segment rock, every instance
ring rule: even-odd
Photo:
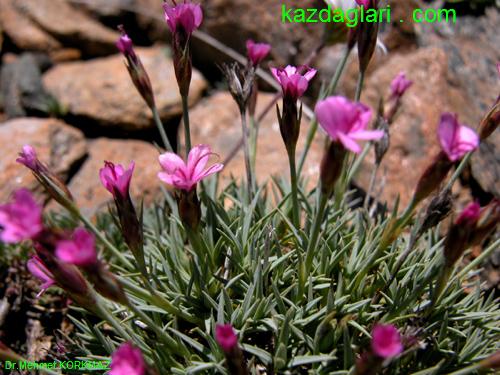
[[[245,55],[245,43],[247,39],[252,38],[257,41],[270,43],[273,47],[271,57],[276,65],[283,65],[289,63],[301,64],[314,49],[320,44],[324,26],[321,22],[316,24],[296,23],[281,23],[282,2],[272,0],[206,0],[199,2],[203,5],[204,19],[201,29],[225,45]],[[227,57],[204,43],[195,40],[193,51],[195,58],[202,63],[209,63],[227,61]],[[321,1],[313,0],[293,0],[285,2],[287,9],[298,7],[303,8],[319,7],[325,4]]]
[[[487,140],[481,143],[479,150],[473,154],[471,162],[471,170],[472,176],[480,186],[482,191],[493,195],[500,198],[500,151],[498,147],[500,144],[500,131],[498,128]]]
[[[41,51],[60,48],[61,43],[79,47],[85,55],[93,56],[110,54],[116,51],[115,43],[119,36],[118,32],[105,27],[90,17],[83,11],[73,6],[66,0],[3,0],[0,10],[0,16],[5,26],[5,31],[20,48],[32,49]],[[44,46],[40,46],[29,38],[36,37]],[[22,26],[26,26],[26,31]]]
[[[40,65],[35,55],[31,53],[24,53],[20,58],[3,65],[0,72],[0,90],[4,99],[3,103],[5,112],[8,118],[21,117],[28,115],[35,115],[46,114],[50,112],[54,109],[55,105],[54,99],[47,93],[42,84],[42,78],[40,69]]]
[[[150,144],[142,141],[130,140],[115,140],[104,138],[99,138],[89,142],[89,153],[88,157],[80,169],[70,181],[69,188],[82,212],[90,216],[102,209],[112,200],[111,194],[102,186],[99,176],[99,170],[104,166],[104,161],[108,161],[128,167],[131,161],[135,161],[135,168],[131,184],[132,195],[139,202],[140,198],[145,198],[145,204],[151,203],[160,191],[160,181],[157,177],[160,167],[158,161],[158,151]]]
[[[16,0],[2,0],[0,3],[0,23],[4,31],[16,46],[23,50],[44,51],[51,51],[61,48],[61,45],[59,41],[33,22],[26,13],[19,9],[16,4]]]
[[[115,55],[110,57],[94,59],[90,61],[64,63],[56,66],[44,75],[43,81],[47,88],[68,111],[70,115],[105,126],[131,130],[139,130],[155,126],[149,109],[137,91],[130,78],[122,55]],[[167,121],[182,114],[182,107],[172,62],[166,55],[166,49],[158,47],[152,48],[138,48],[137,52],[149,74],[155,96],[158,109],[162,120]],[[198,100],[206,86],[206,82],[197,71],[193,71],[190,94],[190,104],[194,104]]]
[[[0,188],[0,202],[5,202],[13,191],[23,187],[34,189],[40,187],[28,169],[15,161],[24,145],[29,144],[36,149],[39,159],[47,165],[65,180],[72,169],[84,156],[86,152],[86,143],[82,132],[58,120],[53,119],[19,118],[0,124],[0,147],[2,151],[0,158],[0,167],[2,184]]]
[[[221,162],[225,160],[234,148],[242,134],[239,112],[237,107],[230,94],[225,92],[218,92],[198,104],[190,113],[192,141],[193,145],[204,143],[209,144],[213,152],[218,154]],[[264,118],[259,129],[257,157],[256,162],[257,179],[260,184],[270,180],[271,176],[276,175],[283,176],[288,179],[289,173],[288,159],[281,136],[274,106]],[[311,188],[316,184],[323,147],[323,135],[319,129],[305,164],[302,175],[307,181],[307,186]],[[231,181],[231,176],[238,178],[245,176],[245,165],[242,147],[231,162],[225,166],[221,174],[223,186]],[[302,124],[301,133],[297,149],[297,158],[299,158],[303,149],[309,125],[304,116]],[[259,93],[257,108],[256,114],[260,113],[275,96],[271,94]]]
[[[385,181],[383,193],[377,197],[381,202],[387,201],[391,208],[399,194],[400,198],[400,207],[404,208],[410,200],[419,177],[430,162],[432,157],[438,153],[440,149],[437,138],[437,128],[442,111],[458,112],[461,122],[471,124],[477,119],[477,112],[471,111],[470,100],[464,91],[454,84],[453,76],[449,76],[447,56],[443,50],[436,48],[424,48],[414,53],[405,55],[395,54],[383,65],[376,69],[366,82],[366,88],[362,96],[362,101],[376,108],[381,95],[387,97],[389,85],[394,76],[401,71],[405,71],[414,84],[408,91],[403,99],[402,108],[390,130],[391,138],[390,148],[383,161],[379,173],[378,182],[384,175]],[[366,189],[373,167],[373,155],[369,156],[356,179],[356,184]]]
[[[87,0],[81,5],[86,9],[91,12],[91,14],[98,16],[100,18],[114,18],[123,16],[125,12],[130,11],[134,7],[136,0]]]

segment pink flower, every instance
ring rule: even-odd
[[[479,138],[475,131],[466,126],[459,124],[457,114],[449,113],[442,114],[438,130],[439,141],[443,150],[446,154],[450,161],[454,162],[461,159],[465,154],[474,150],[479,146]]]
[[[475,224],[479,219],[481,212],[481,208],[479,203],[477,202],[473,202],[466,206],[457,219],[456,218],[455,224],[460,226],[467,225]]]
[[[364,6],[365,8],[369,8],[376,5],[377,1],[378,0],[356,0],[356,3],[360,6]]]
[[[316,74],[316,70],[306,66],[296,67],[288,65],[286,68],[271,68],[271,72],[275,78],[281,85],[284,97],[288,97],[295,101],[304,94],[308,87],[309,83]],[[300,73],[303,69],[306,73]]]
[[[164,171],[157,173],[160,180],[181,190],[190,191],[194,188],[199,181],[212,174],[219,172],[223,168],[223,164],[217,163],[206,169],[205,168],[209,158],[212,154],[210,147],[207,145],[199,145],[192,148],[188,156],[188,160],[186,164],[176,153],[167,152],[159,156],[159,162]]]
[[[271,45],[264,43],[255,43],[253,40],[249,39],[246,43],[247,54],[249,59],[255,68],[269,53],[271,49]]]
[[[123,344],[112,354],[112,358],[110,368],[109,375],[142,375],[146,374],[146,365],[141,352],[138,348],[134,347],[131,343],[128,342]]]
[[[79,266],[90,266],[96,264],[97,258],[95,247],[95,240],[92,234],[84,228],[77,228],[73,233],[72,239],[58,241],[55,252],[56,256],[61,260],[67,263]]]
[[[129,36],[126,33],[123,27],[121,25],[118,27],[121,32],[121,36],[119,38],[116,43],[116,45],[119,50],[123,55],[128,56],[135,55],[135,53],[133,47],[133,43]]]
[[[202,10],[200,4],[194,4],[185,1],[184,3],[176,5],[174,1],[174,7],[164,2],[163,6],[165,15],[165,19],[172,33],[182,32],[189,35],[200,26],[203,19]]]
[[[334,141],[340,141],[346,149],[356,153],[361,152],[361,147],[357,144],[356,140],[377,140],[383,137],[384,131],[369,131],[365,130],[371,118],[371,110],[366,106],[360,103],[352,102],[345,98],[340,96],[333,96],[317,103],[315,110],[316,116],[320,124],[332,139]]]
[[[31,274],[39,279],[43,282],[40,292],[37,294],[37,298],[41,296],[48,288],[55,284],[52,273],[47,269],[39,257],[33,256],[27,263],[27,267]]]
[[[220,345],[224,352],[229,352],[233,350],[238,344],[238,339],[234,330],[231,324],[226,324],[222,325],[217,323],[216,328],[215,337],[218,344]]]
[[[0,205],[0,240],[7,243],[15,243],[36,237],[43,229],[42,216],[42,207],[37,204],[30,191],[26,189],[18,189],[13,195],[13,202],[8,204]]]
[[[386,325],[381,324],[377,324],[374,328],[372,332],[372,339],[371,344],[373,352],[378,356],[385,359],[394,357],[400,354],[403,350],[403,346],[401,340],[400,334],[395,326],[390,324]]]
[[[118,195],[122,197],[127,197],[129,193],[129,189],[131,180],[135,165],[136,164],[132,161],[126,171],[123,166],[119,164],[115,165],[111,162],[105,161],[105,167],[100,169],[99,175],[102,183],[107,190],[116,198]]]
[[[15,161],[24,165],[33,171],[37,171],[39,170],[41,165],[37,157],[36,151],[33,147],[29,145],[24,145],[21,153],[19,153],[19,158],[15,159],[17,160]]]
[[[409,80],[406,78],[406,74],[404,72],[400,72],[393,80],[390,85],[391,91],[391,97],[394,98],[398,98],[402,97],[407,90],[413,85],[413,81]]]

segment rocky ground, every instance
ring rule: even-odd
[[[65,179],[77,200],[89,215],[106,206],[110,197],[100,184],[97,172],[104,160],[127,164],[132,160],[136,161],[133,190],[137,197],[145,195],[147,204],[159,196],[155,142],[159,138],[150,113],[130,81],[122,58],[117,52],[115,42],[119,35],[115,27],[122,22],[131,36],[141,47],[138,52],[151,78],[161,117],[174,141],[181,118],[181,105],[168,48],[168,31],[162,19],[161,0],[0,0],[0,39],[1,43],[0,96],[0,202],[5,201],[12,191],[21,186],[37,187],[33,177],[14,161],[23,144],[30,144],[36,148],[41,158]],[[403,206],[409,199],[418,177],[437,148],[436,129],[441,111],[457,112],[463,122],[475,127],[497,98],[500,86],[496,65],[500,58],[499,10],[493,7],[471,11],[463,7],[456,25],[398,23],[384,25],[382,37],[389,50],[387,55],[378,52],[370,67],[362,100],[375,108],[380,98],[387,95],[390,81],[399,71],[405,71],[414,84],[404,99],[403,107],[391,129],[391,147],[380,169],[380,180],[385,183],[377,189],[377,199],[391,206],[399,195]],[[327,45],[317,56],[311,55],[320,44],[324,30],[321,24],[284,25],[279,22],[280,3],[273,0],[203,0],[205,19],[201,30],[240,53],[244,53],[244,42],[249,38],[270,43],[274,46],[267,65],[300,64],[308,59],[321,73],[310,93],[318,91],[321,81],[329,79],[339,61],[342,45]],[[241,135],[237,107],[223,87],[217,64],[230,60],[227,55],[205,42],[203,33],[193,41],[194,70],[190,99],[193,142],[209,143],[224,161],[232,152]],[[477,198],[483,203],[500,194],[500,133],[498,129],[473,157],[471,165],[454,191],[459,205]],[[263,181],[288,169],[286,158],[273,108],[262,121],[257,164],[258,181]],[[311,187],[316,181],[323,142],[323,134],[318,134],[304,170]],[[354,53],[348,62],[347,73],[341,82],[339,92],[352,96],[357,75],[357,63]],[[221,173],[224,182],[231,176],[240,177],[244,168],[240,150]],[[407,1],[391,0],[394,15],[408,15],[411,10],[424,5],[415,0]],[[367,187],[372,167],[370,156],[354,182],[362,190]],[[492,260],[487,276],[491,285],[498,284],[500,257],[498,253]],[[261,92],[258,113],[273,99],[273,93]],[[321,6],[320,0],[292,0],[288,5]],[[14,277],[11,269],[1,273],[10,281]],[[304,138],[310,123],[304,121],[302,134]],[[0,284],[3,296],[8,284]],[[12,308],[14,299],[9,293],[9,304]],[[3,319],[0,307],[0,333]]]

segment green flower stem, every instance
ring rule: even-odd
[[[148,302],[157,307],[164,309],[165,311],[186,321],[198,325],[202,325],[202,320],[199,319],[183,311],[182,309],[178,308],[157,292],[148,284],[146,284],[149,292],[146,290],[129,281],[128,279],[123,277],[119,277],[120,282],[126,290],[138,297]]]
[[[464,156],[466,157],[464,157],[448,182],[445,188],[446,189],[451,189],[452,186],[457,179],[458,179],[466,165],[468,164],[472,156],[472,152],[469,153]]]
[[[325,213],[328,200],[328,195],[320,193],[320,195],[317,214],[314,220],[306,253],[305,268],[305,274],[309,275],[311,270],[315,252],[317,247],[323,218]]]
[[[86,225],[105,246],[113,255],[117,257],[122,264],[129,269],[133,269],[134,267],[132,263],[123,255],[121,251],[108,241],[107,239],[95,225],[87,218],[81,213],[79,209],[75,206],[74,214]]]
[[[191,137],[190,130],[189,109],[188,99],[187,95],[181,95],[182,99],[183,119],[185,138],[186,160],[189,153],[191,149]]]
[[[355,96],[355,101],[358,102],[360,101],[362,91],[365,77],[365,71],[360,71],[357,84]]]
[[[291,184],[292,206],[292,215],[293,223],[296,229],[300,229],[300,210],[298,198],[298,192],[297,183],[298,185],[297,177],[295,155],[295,149],[287,151],[289,160],[290,174]]]
[[[346,47],[343,55],[340,62],[337,66],[335,73],[331,80],[325,93],[318,99],[322,99],[330,95],[335,92],[339,82],[341,76],[345,68],[351,49]],[[309,151],[317,131],[318,125],[317,120],[314,118],[311,123],[308,132],[304,149],[301,155],[298,170],[298,175],[300,176],[302,172],[305,162],[305,160]]]
[[[250,163],[252,171],[256,172],[256,165],[257,145],[258,134],[259,128],[258,130],[258,125],[254,116],[250,116]]]
[[[439,274],[439,275],[432,298],[431,303],[428,309],[429,314],[435,306],[436,306],[440,299],[446,287],[454,268],[453,266],[443,266],[443,268]]]
[[[476,363],[460,370],[458,370],[452,373],[447,374],[449,375],[464,375],[474,373],[478,370],[482,368],[481,363]]]
[[[155,123],[158,129],[164,145],[167,151],[172,152],[173,152],[173,149],[169,141],[162,122],[157,109],[154,105],[151,109]]]
[[[247,192],[248,196],[247,199],[248,205],[253,199],[253,191],[254,183],[252,169],[251,164],[249,144],[248,135],[248,130],[246,117],[246,113],[243,109],[240,113],[242,129],[243,144],[244,150],[245,165],[247,178]]]

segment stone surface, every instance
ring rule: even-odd
[[[81,210],[87,215],[92,215],[112,201],[112,196],[102,185],[99,176],[99,171],[103,166],[105,160],[128,167],[131,161],[135,161],[135,167],[131,184],[131,191],[134,198],[145,198],[145,204],[150,203],[158,194],[160,190],[160,181],[157,177],[160,167],[158,161],[158,151],[150,144],[142,141],[130,140],[116,140],[104,138],[99,138],[89,142],[88,146],[89,152],[87,158],[82,166],[69,183],[69,188]]]
[[[95,59],[90,61],[74,62],[59,64],[45,74],[43,80],[47,88],[68,111],[71,115],[105,126],[121,128],[128,130],[138,130],[155,126],[149,109],[131,81],[129,74],[124,64],[124,58],[120,54],[108,57]],[[161,119],[167,121],[182,113],[182,107],[172,62],[166,55],[166,49],[159,47],[151,48],[138,48],[137,53],[140,57],[150,77]],[[197,70],[193,72],[189,98],[191,105],[197,101],[206,87],[206,82]]]
[[[292,0],[284,2],[269,0],[256,1],[252,0],[201,0],[204,12],[204,18],[202,29],[224,44],[244,54],[245,50],[245,43],[248,38],[252,38],[257,41],[270,43],[273,47],[271,57],[278,66],[287,63],[300,63],[320,44],[324,25],[320,23],[313,24],[295,23],[281,23],[281,8],[284,3],[288,8],[295,7],[307,8],[323,6],[324,2],[316,0]],[[212,48],[201,42],[195,42],[194,55],[201,62],[218,62],[227,59]]]
[[[219,155],[219,161],[224,161],[241,138],[242,131],[238,108],[229,93],[223,92],[218,92],[198,104],[191,112],[191,121],[192,145],[203,143],[209,144],[213,152]],[[256,163],[257,179],[260,184],[270,179],[273,175],[289,176],[288,158],[281,136],[274,106],[264,118],[259,129],[257,156]],[[302,176],[308,180],[307,187],[313,187],[317,182],[317,176],[319,172],[319,164],[322,154],[324,137],[319,129],[317,135],[304,166]],[[242,147],[231,162],[225,166],[221,174],[223,185],[229,182],[232,176],[239,178],[245,176],[245,165]],[[303,149],[309,125],[304,116],[297,151],[298,158]],[[256,113],[260,113],[275,96],[269,94],[260,93]]]
[[[41,115],[49,113],[53,98],[47,93],[42,84],[42,78],[40,68],[40,63],[35,55],[31,53],[24,53],[17,59],[9,63],[2,65],[0,69],[0,88],[3,99],[3,104],[5,112],[8,118],[21,117],[25,117],[28,115]]]
[[[60,42],[55,38],[31,21],[28,15],[20,10],[16,5],[16,0],[2,0],[0,3],[0,23],[4,31],[18,48],[25,50],[48,51],[61,48]]]
[[[36,149],[39,159],[46,164],[64,179],[68,177],[68,174],[75,164],[83,158],[86,152],[86,143],[81,131],[71,127],[58,120],[50,119],[20,118],[5,122],[0,124],[0,147],[2,151],[0,155],[0,179],[2,183],[0,187],[0,202],[6,201],[12,192],[17,189],[23,187],[35,189],[40,187],[28,169],[15,161],[24,145],[29,144]]]
[[[366,87],[361,100],[375,108],[381,95],[387,97],[389,85],[394,76],[401,71],[405,71],[414,84],[408,91],[403,99],[402,108],[390,130],[391,138],[390,148],[383,161],[380,170],[378,180],[385,179],[385,187],[383,193],[377,198],[383,202],[387,201],[391,208],[399,194],[401,201],[400,206],[405,207],[412,195],[419,177],[434,155],[438,153],[440,149],[437,138],[437,128],[442,111],[458,112],[461,122],[473,124],[477,118],[478,113],[470,110],[470,101],[465,92],[456,86],[448,71],[448,63],[446,53],[439,48],[424,48],[409,55],[395,54],[382,66],[375,70],[366,82]],[[356,180],[357,184],[364,188],[368,186],[369,177],[373,166],[373,155],[369,156]]]
[[[471,172],[473,177],[484,192],[500,197],[500,151],[499,147],[500,143],[500,129],[497,129],[488,139],[481,144],[479,150],[473,154],[471,162]]]

